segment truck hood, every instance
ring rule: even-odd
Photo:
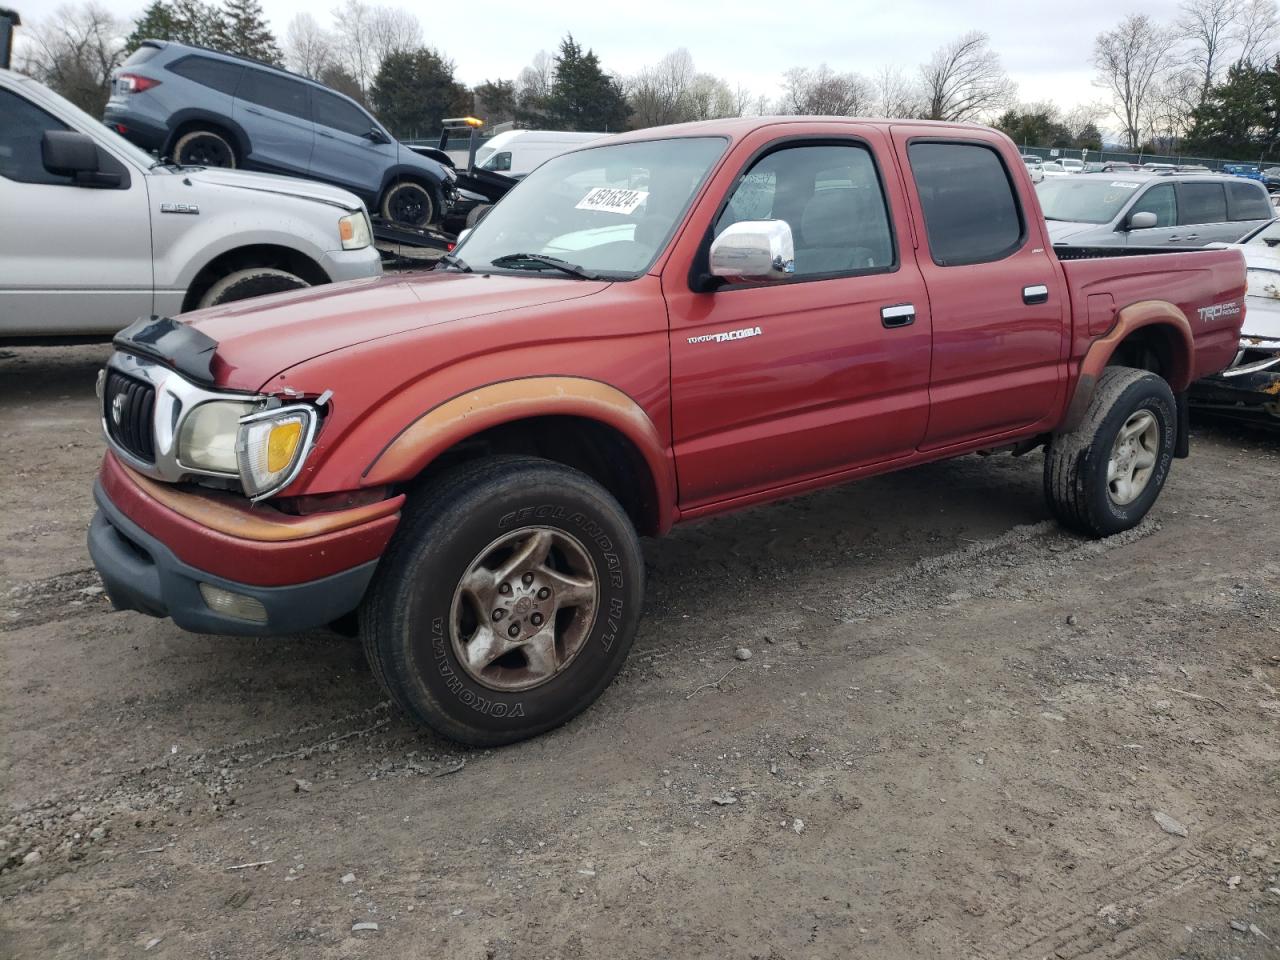
[[[195,187],[208,186],[240,189],[286,196],[323,203],[353,212],[362,209],[362,203],[356,196],[340,188],[320,183],[271,174],[220,168],[171,168],[177,174],[191,181]]]
[[[373,340],[450,324],[462,324],[478,318],[592,295],[606,289],[610,283],[551,277],[545,274],[515,275],[488,275],[433,271],[410,277],[391,276],[352,281],[264,297],[191,313],[182,319],[217,344],[210,367],[213,382],[223,387],[241,390],[266,389],[274,374],[319,356]]]

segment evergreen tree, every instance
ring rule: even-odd
[[[608,132],[622,129],[630,112],[624,94],[615,80],[603,72],[596,55],[589,48],[585,52],[569,33],[562,42],[555,60],[555,71],[551,93],[546,105],[548,114],[554,125],[567,130]]]
[[[474,87],[475,112],[490,126],[512,120],[516,117],[516,86],[514,81],[507,80],[487,81]]]
[[[1194,111],[1191,130],[1187,138],[1186,151],[1254,161],[1274,153],[1280,136],[1280,60],[1269,67],[1259,67],[1242,62],[1230,67],[1224,82],[1211,88],[1203,104]]]
[[[434,50],[427,48],[392,52],[383,61],[370,89],[370,100],[379,117],[397,137],[427,136],[439,131],[443,117],[467,111],[471,108],[470,91],[454,79],[454,64]]]
[[[357,79],[349,72],[339,65],[330,65],[321,70],[317,80],[326,86],[353,99],[365,106],[369,106],[366,96]]]
[[[283,56],[276,39],[265,20],[259,0],[226,0],[222,16],[222,42],[219,48],[226,52],[238,54],[283,67]]]
[[[162,40],[178,40],[178,23],[171,6],[163,0],[154,0],[136,21],[134,29],[125,42],[126,53],[130,54],[140,46],[143,40],[149,39]]]
[[[220,49],[223,37],[222,13],[219,9],[201,0],[173,0],[171,8],[173,23],[171,39],[184,43]]]

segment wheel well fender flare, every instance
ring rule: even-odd
[[[491,428],[531,418],[551,416],[571,416],[591,420],[617,431],[637,449],[646,464],[655,500],[658,531],[666,531],[674,521],[676,481],[673,459],[654,423],[636,401],[618,389],[600,381],[572,376],[541,376],[500,381],[460,394],[427,410],[410,423],[377,454],[365,469],[361,481],[368,486],[402,483],[413,479],[450,448]]]
[[[1186,390],[1190,384],[1195,346],[1190,324],[1185,314],[1175,304],[1160,300],[1146,300],[1133,303],[1117,311],[1115,322],[1107,333],[1092,343],[1081,362],[1079,374],[1060,432],[1072,430],[1082,422],[1094,392],[1098,378],[1124,343],[1143,330],[1163,345],[1164,368],[1160,372],[1176,396]]]
[[[228,116],[197,108],[187,108],[174,113],[169,120],[169,134],[161,152],[162,156],[170,156],[180,134],[187,128],[202,124],[217,128],[230,134],[233,140],[233,145],[241,161],[251,153],[251,146],[247,135],[241,126]]]

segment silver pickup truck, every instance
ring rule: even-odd
[[[270,175],[172,165],[157,161],[35,80],[0,69],[0,339],[52,338],[112,334],[143,315],[170,315],[250,297],[336,281],[379,276],[381,268],[367,213],[358,197],[332,186]]]

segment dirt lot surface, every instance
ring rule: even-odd
[[[0,954],[5,957],[735,958],[1280,957],[1280,441],[1257,431],[1198,421],[1190,461],[1180,461],[1152,518],[1134,532],[1096,544],[1059,532],[1040,498],[1041,458],[965,458],[687,527],[648,545],[648,612],[628,666],[600,702],[570,726],[524,745],[466,752],[414,729],[383,700],[354,642],[326,634],[267,640],[184,635],[167,622],[109,611],[83,545],[100,445],[91,384],[106,347],[0,350],[0,542],[5,543],[1,589]]]

